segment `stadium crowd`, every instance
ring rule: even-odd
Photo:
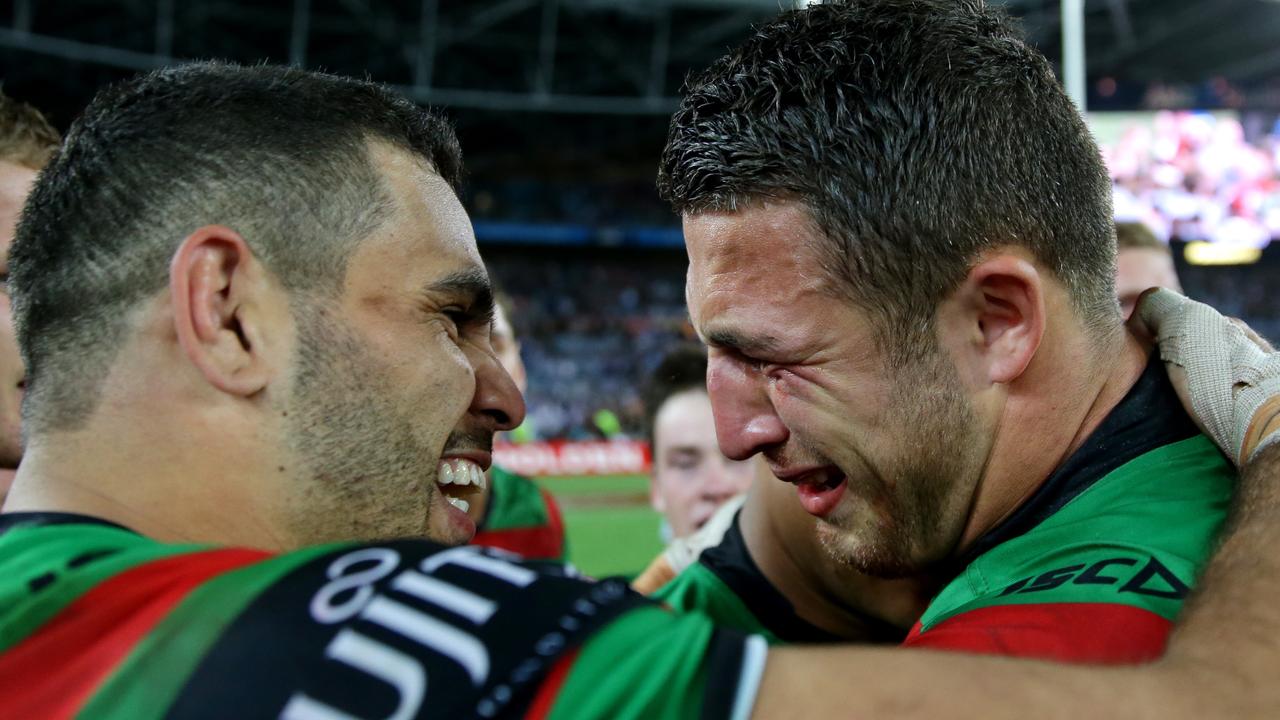
[[[1155,114],[1150,124],[1135,121],[1112,143],[1101,146],[1113,179],[1115,212],[1120,220],[1137,220],[1150,226],[1165,239],[1203,240],[1261,247],[1280,234],[1280,127],[1273,116],[1256,113],[1250,116],[1249,131],[1234,113],[1218,114],[1164,111]]]
[[[648,376],[671,346],[691,339],[684,302],[683,281],[686,261],[682,253],[667,251],[632,251],[496,248],[490,254],[490,264],[498,285],[513,299],[513,322],[523,343],[523,355],[529,375],[528,424],[537,437],[581,439],[601,436],[592,419],[601,408],[617,413],[625,433],[637,437],[643,435],[644,410],[639,396]]]

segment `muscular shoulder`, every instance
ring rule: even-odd
[[[1107,475],[1035,528],[996,547],[974,560],[931,604],[907,644],[927,645],[958,637],[961,629],[981,638],[981,647],[993,651],[1072,659],[1072,653],[1084,652],[1082,659],[1108,659],[1108,652],[1118,648],[1122,659],[1145,659],[1159,655],[1170,625],[1206,561],[1225,516],[1234,474],[1206,438],[1196,437],[1151,451]],[[1055,646],[1053,651],[1018,651],[1030,636],[1040,636],[1035,647]],[[1126,649],[1126,640],[1141,636],[1140,649]],[[1081,649],[1091,638],[1098,640],[1094,649]]]
[[[216,717],[230,687],[238,696],[237,713],[251,707],[266,715],[310,717],[335,711],[358,717],[367,715],[413,717],[420,715],[497,717],[527,701],[557,658],[582,642],[591,632],[643,602],[620,581],[586,582],[549,566],[532,566],[485,547],[443,548],[429,543],[405,541],[330,549],[296,561],[289,557],[287,570],[260,591],[222,631],[193,668],[171,711],[178,717]]]
[[[0,657],[6,707],[32,717],[82,713],[94,717],[180,717],[366,715],[498,716],[528,700],[553,663],[604,624],[645,603],[620,581],[586,582],[554,567],[518,562],[492,549],[449,548],[418,541],[320,547],[283,555],[231,548],[175,548],[128,535],[125,546],[154,551],[118,567],[103,557],[93,578],[74,571],[31,600],[32,607],[45,609]]]

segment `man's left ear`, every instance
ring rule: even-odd
[[[271,283],[267,272],[238,233],[224,226],[203,226],[187,237],[177,250],[170,264],[169,288],[175,330],[182,352],[210,384],[222,392],[248,398],[264,389],[273,376],[273,364],[268,350]]]
[[[992,383],[1005,384],[1017,379],[1026,369],[1035,355],[1045,332],[1045,304],[1043,280],[1036,267],[1026,260],[1012,255],[996,255],[983,260],[971,269],[959,288],[952,296],[952,311],[961,314],[963,333],[963,349],[977,374]]]

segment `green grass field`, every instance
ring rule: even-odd
[[[541,478],[537,481],[555,496],[563,512],[571,562],[587,575],[598,577],[613,575],[635,576],[663,549],[659,536],[660,517],[648,504],[648,478],[644,476],[616,476],[553,478]]]

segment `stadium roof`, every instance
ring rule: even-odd
[[[659,116],[669,113],[686,72],[709,63],[756,24],[803,0],[285,0],[267,3],[245,0],[10,0],[0,3],[0,61],[10,93],[36,98],[60,120],[75,112],[102,82],[182,59],[215,57],[251,62],[267,59],[371,77],[397,85],[422,102],[464,109]],[[1090,0],[1085,4],[1088,77],[1138,83],[1202,83],[1222,76],[1235,83],[1265,83],[1280,74],[1280,4],[1266,0]],[[1060,56],[1059,0],[1003,0],[1012,13],[1023,18],[1030,38],[1053,60]]]

